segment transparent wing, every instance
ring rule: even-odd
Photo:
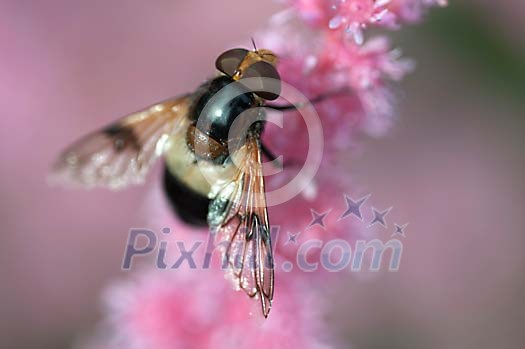
[[[263,315],[267,317],[270,310],[273,297],[274,281],[273,258],[265,195],[261,156],[261,149],[258,137],[252,136],[244,147],[239,150],[242,160],[238,163],[239,169],[234,179],[217,192],[216,196],[210,205],[208,216],[208,222],[212,231],[215,235],[216,245],[221,246],[224,252],[224,258],[229,273],[238,289],[242,289],[251,297],[260,297]]]
[[[164,152],[166,141],[183,128],[190,101],[190,96],[186,95],[151,106],[143,110],[127,116],[99,131],[88,135],[73,144],[62,152],[53,166],[50,177],[50,182],[67,185],[86,187],[108,187],[112,189],[119,189],[129,185],[142,183],[153,162]]]

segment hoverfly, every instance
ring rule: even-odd
[[[280,77],[276,68],[277,56],[269,50],[256,48],[252,51],[242,48],[229,49],[214,61],[219,74],[201,85],[195,92],[170,99],[124,117],[99,131],[89,134],[64,150],[52,168],[53,182],[91,187],[106,187],[112,189],[120,189],[132,184],[141,184],[156,158],[163,156],[165,160],[164,189],[169,200],[181,219],[190,224],[199,225],[208,224],[219,240],[228,241],[225,259],[237,285],[251,297],[260,297],[263,315],[267,317],[271,307],[274,291],[273,259],[262,166],[262,155],[276,159],[260,140],[265,121],[262,106],[280,110],[295,109],[295,106],[272,106],[265,103],[280,97]],[[240,135],[230,132],[233,124],[240,122],[246,131]],[[312,101],[324,99],[325,95]]]

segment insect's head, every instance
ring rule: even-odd
[[[215,64],[217,69],[234,80],[237,81],[247,78],[259,78],[260,80],[257,85],[259,87],[252,91],[260,97],[266,100],[274,100],[278,98],[280,93],[280,77],[276,69],[277,57],[272,51],[265,49],[258,49],[254,46],[253,52],[243,48],[236,48],[225,51],[217,58]],[[265,79],[273,79],[279,82],[277,90],[275,88],[275,81],[270,81]]]

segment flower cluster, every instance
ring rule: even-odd
[[[107,315],[101,333],[109,333],[108,337],[101,335],[89,339],[79,344],[80,348],[101,349],[113,349],[117,348],[140,349],[148,348],[163,349],[183,348],[188,349],[200,349],[204,348],[225,349],[241,347],[279,349],[285,343],[292,348],[318,349],[328,347],[323,338],[325,331],[318,320],[322,306],[319,299],[303,286],[283,279],[276,295],[280,300],[280,308],[272,310],[271,319],[267,320],[261,318],[259,307],[251,299],[231,290],[220,273],[215,270],[192,270],[183,268],[174,273],[155,271],[145,271],[127,280],[114,283],[106,292],[104,299]],[[298,292],[301,296],[295,297]]]
[[[328,273],[305,273],[296,268],[281,269],[283,262],[294,260],[298,247],[295,239],[314,239],[325,241],[336,238],[355,239],[359,233],[349,220],[338,220],[342,209],[333,200],[349,190],[350,184],[346,169],[335,166],[342,150],[347,151],[355,146],[355,134],[364,132],[377,137],[388,130],[393,112],[393,99],[389,87],[390,82],[400,80],[413,69],[413,61],[401,57],[400,50],[392,48],[388,39],[383,36],[367,38],[363,30],[372,25],[395,29],[403,23],[418,21],[427,7],[437,4],[444,5],[444,0],[289,0],[290,8],[272,17],[267,28],[256,36],[258,46],[273,50],[280,58],[278,69],[282,79],[310,99],[333,91],[333,96],[314,105],[323,125],[324,149],[323,163],[314,183],[309,184],[302,194],[281,205],[268,208],[272,225],[280,225],[280,234],[273,242],[275,247],[276,285],[275,301],[269,319],[257,321],[258,305],[241,292],[232,292],[219,267],[209,270],[181,269],[171,272],[142,271],[129,280],[108,289],[106,300],[107,319],[103,331],[105,335],[89,342],[88,348],[150,348],[157,349],[180,348],[228,348],[237,347],[264,348],[327,348],[336,346],[334,339],[328,336],[327,326],[320,320],[324,306],[316,290],[305,285],[314,280],[330,280]],[[309,148],[307,127],[297,111],[286,116],[284,128],[268,126],[262,139],[277,154],[282,154],[286,163],[302,162],[305,158]],[[155,196],[150,209],[156,212],[152,220],[177,231],[177,239],[189,241],[201,235],[173,218],[167,207],[159,207],[159,196]],[[277,187],[295,174],[296,168],[291,166],[281,173],[267,178],[267,189]],[[325,214],[321,225],[314,219]]]
[[[372,25],[390,28],[398,28],[403,22],[414,22],[419,20],[427,7],[436,5],[443,6],[447,5],[447,0],[328,0],[324,1],[306,0],[290,0],[289,2],[307,23],[314,26],[326,26],[332,30],[338,30],[342,31],[354,39],[357,44],[362,44],[364,40],[363,34],[363,30]]]

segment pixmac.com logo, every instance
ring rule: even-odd
[[[281,226],[272,226],[270,230],[274,249],[274,256],[279,256],[272,266],[285,272],[297,271],[312,272],[320,270],[331,272],[338,272],[348,270],[353,272],[386,270],[392,272],[399,271],[403,250],[403,240],[407,224],[401,225],[394,223],[394,227],[389,229],[387,218],[393,207],[381,211],[372,206],[368,208],[363,205],[369,200],[370,195],[355,200],[346,195],[342,196],[347,207],[336,218],[337,210],[332,209],[320,213],[311,208],[312,221],[303,231],[319,228],[325,237],[333,236],[328,229],[348,219],[355,220],[354,229],[359,229],[364,234],[374,231],[373,238],[365,239],[350,239],[352,235],[348,234],[348,240],[341,237],[321,239],[317,238],[302,238],[302,232],[287,232],[281,236]],[[147,258],[147,261],[154,263],[156,268],[163,270],[183,268],[198,269],[208,269],[212,267],[214,258],[219,258],[221,267],[226,269],[228,265],[224,252],[228,248],[229,241],[215,241],[215,236],[210,233],[202,240],[194,239],[190,242],[177,238],[177,233],[168,228],[163,228],[160,235],[149,229],[130,229],[122,263],[122,269],[130,270],[137,259]],[[383,231],[389,232],[387,239],[380,239]],[[331,219],[331,225],[325,222]]]

